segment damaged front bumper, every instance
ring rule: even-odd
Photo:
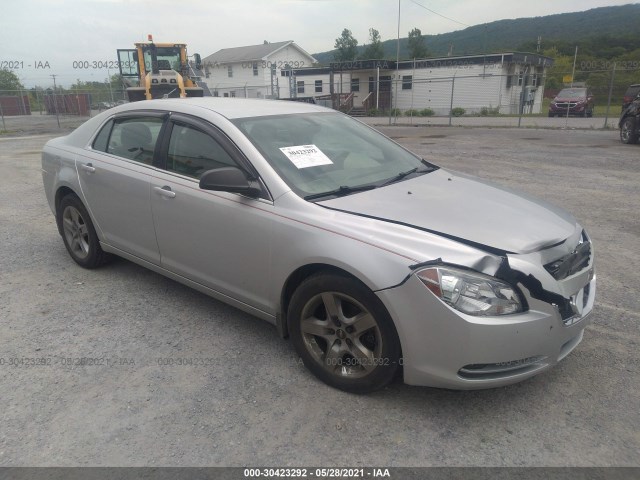
[[[493,274],[518,288],[527,307],[526,312],[497,316],[475,316],[467,315],[447,305],[426,289],[423,283],[414,274],[398,287],[376,292],[394,318],[402,346],[404,379],[407,384],[459,389],[475,389],[496,387],[518,382],[550,368],[569,354],[582,340],[584,329],[589,323],[596,292],[593,252],[588,238],[580,227],[571,237],[560,244],[527,254],[507,254],[502,260],[502,264]]]

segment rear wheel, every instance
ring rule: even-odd
[[[106,263],[109,257],[102,249],[89,215],[85,207],[77,196],[71,194],[66,196],[62,199],[58,208],[57,219],[66,249],[74,261],[81,266],[85,268],[96,268]]]
[[[636,119],[633,117],[626,117],[622,122],[620,126],[620,138],[622,143],[629,144],[634,144],[638,142],[638,133],[636,130]]]
[[[288,311],[289,330],[293,345],[306,367],[320,379],[333,387],[353,393],[367,393],[381,388],[391,382],[398,370],[400,361],[400,345],[394,325],[384,306],[374,293],[360,282],[349,277],[335,274],[317,274],[305,280],[293,294]]]

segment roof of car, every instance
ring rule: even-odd
[[[334,110],[302,102],[260,99],[205,97],[198,98],[170,99],[149,100],[129,103],[117,108],[122,111],[145,109],[153,109],[170,110],[178,112],[194,114],[202,113],[201,109],[210,110],[230,119],[261,116],[319,112],[330,112]]]

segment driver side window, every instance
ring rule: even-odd
[[[175,123],[173,127],[170,139],[166,166],[167,170],[193,177],[199,178],[205,171],[222,167],[237,166],[237,164],[216,140],[206,133],[187,124]]]

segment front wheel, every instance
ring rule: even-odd
[[[85,207],[77,196],[71,194],[64,197],[61,201],[58,210],[57,219],[66,249],[74,261],[81,266],[85,268],[96,268],[106,263],[109,257],[101,248],[97,235],[89,215]]]
[[[336,274],[317,274],[305,280],[293,294],[288,311],[289,330],[293,345],[306,367],[320,379],[329,385],[342,390],[354,393],[367,393],[381,388],[390,383],[398,371],[400,362],[400,344],[396,330],[386,308],[373,292],[360,282],[352,278]]]
[[[620,138],[623,144],[634,144],[638,142],[638,133],[636,130],[636,119],[633,117],[626,117],[622,122],[620,126]]]

